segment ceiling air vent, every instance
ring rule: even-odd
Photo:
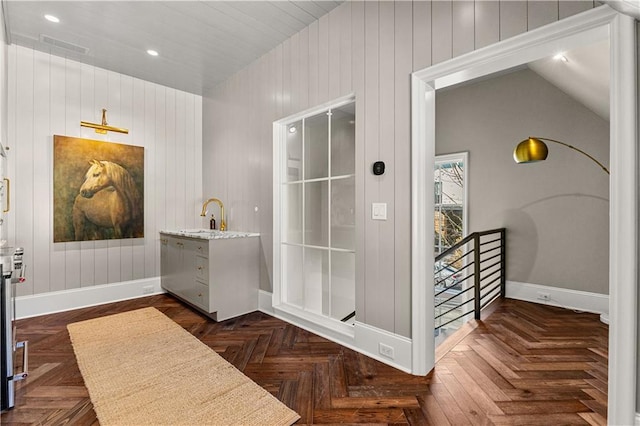
[[[64,41],[42,34],[40,36],[40,41],[51,46],[73,52],[78,54],[85,55],[87,54],[89,50],[88,48]]]

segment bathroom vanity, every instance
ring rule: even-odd
[[[216,321],[220,321],[257,310],[258,306],[259,271],[259,234],[229,231],[197,230],[160,231],[161,253],[161,286],[165,290]]]

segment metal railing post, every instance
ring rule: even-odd
[[[436,330],[462,318],[466,318],[471,312],[467,311],[469,303],[473,302],[474,318],[480,321],[482,309],[493,302],[498,297],[502,298],[506,297],[506,228],[475,232],[467,236],[446,250],[435,258],[435,262],[443,262],[435,273],[441,279],[436,283],[444,288],[435,294],[436,298],[444,293],[443,300],[436,303],[434,312],[436,324],[439,320],[440,324],[434,326]],[[452,277],[457,280],[456,274],[460,274],[463,270],[465,276],[459,283],[466,282],[463,290],[457,294],[445,294],[459,284],[454,280],[453,285],[448,285],[447,280]],[[444,316],[464,307],[463,314],[452,319]],[[445,258],[464,246],[464,254],[456,254],[454,261]],[[465,266],[459,267],[454,264],[466,258]],[[460,293],[465,293],[464,302],[459,303]],[[450,275],[443,278],[439,275],[446,270]],[[470,291],[474,291],[472,297],[466,297]],[[448,270],[458,268],[452,273]],[[470,244],[474,245],[466,251]],[[496,249],[500,251],[495,254]],[[500,290],[496,294],[495,290]]]
[[[501,273],[500,271],[501,277],[500,285],[501,287],[500,292],[500,296],[505,299],[506,293],[506,229],[502,228],[500,232],[501,236]]]
[[[480,260],[481,255],[480,244],[480,235],[477,233],[475,233],[473,238],[474,244],[474,316],[476,320],[480,320],[481,304],[480,278],[481,270]]]

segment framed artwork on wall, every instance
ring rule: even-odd
[[[144,238],[144,147],[72,137],[54,135],[53,164],[53,216],[54,242],[63,242],[113,239]]]

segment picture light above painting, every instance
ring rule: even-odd
[[[128,129],[111,126],[108,124],[106,116],[107,110],[103,108],[102,111],[102,116],[101,123],[90,123],[92,122],[81,121],[80,124],[83,127],[87,127],[95,129],[95,133],[105,134],[109,131],[123,133],[128,135]]]
[[[144,238],[144,147],[72,137],[54,135],[53,163],[54,243],[61,242],[135,238]]]

